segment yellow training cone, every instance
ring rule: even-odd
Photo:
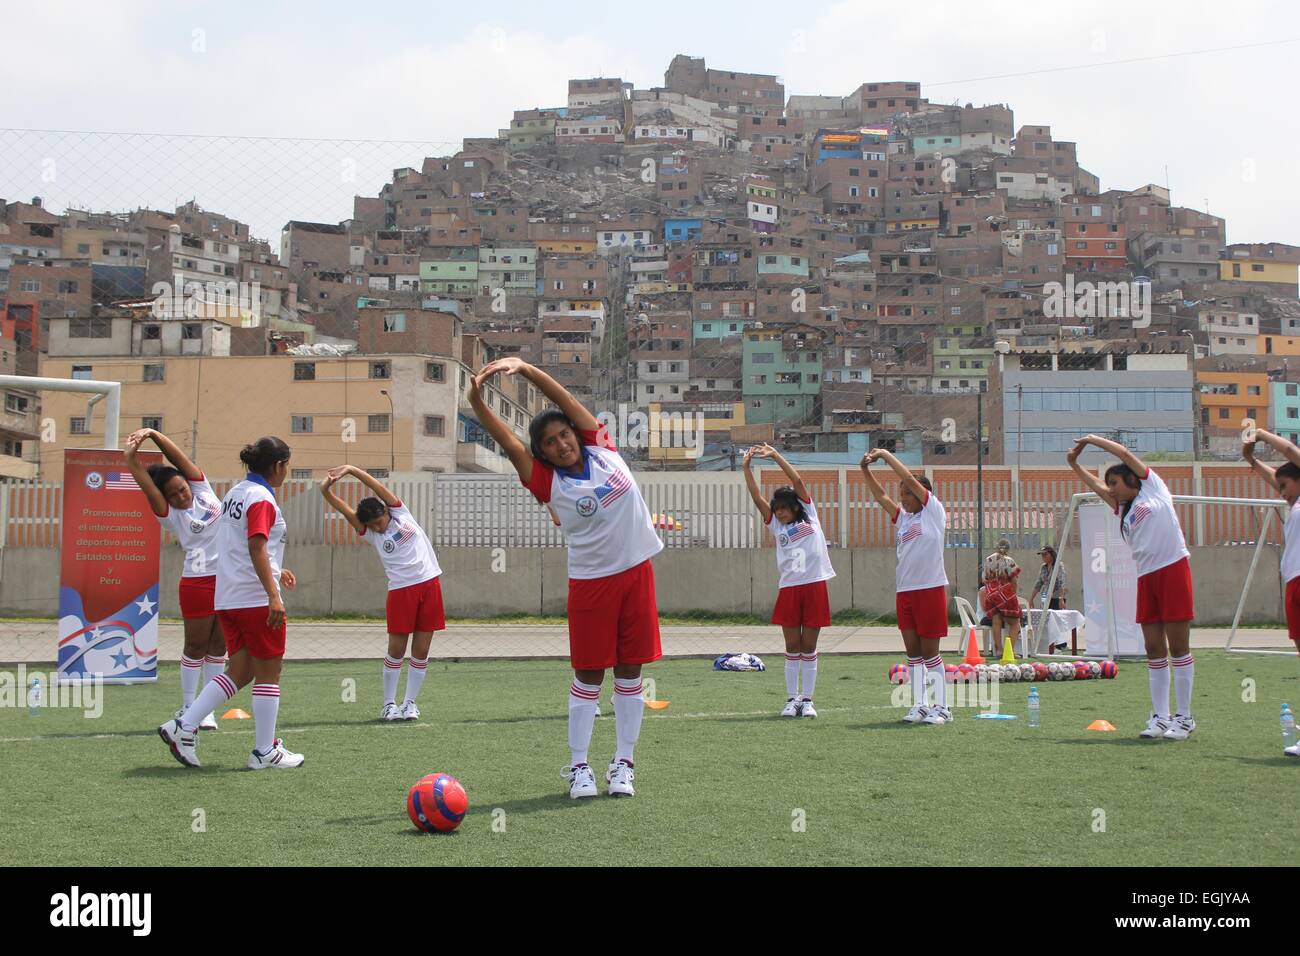
[[[1004,644],[1002,654],[1000,661],[1001,664],[1012,664],[1016,663],[1016,658],[1014,652],[1014,641],[1007,635],[1004,639]]]
[[[648,700],[644,702],[646,707],[655,710],[662,710],[667,708],[670,702],[666,700]]]
[[[227,711],[221,718],[222,720],[231,719],[252,719],[250,714],[243,710],[238,708],[234,708]]]
[[[1108,721],[1103,719],[1096,719],[1085,729],[1096,731],[1102,731],[1113,732],[1118,729]]]

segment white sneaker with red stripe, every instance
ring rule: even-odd
[[[249,769],[257,770],[270,768],[281,769],[290,769],[298,767],[304,763],[305,757],[301,754],[290,752],[283,745],[282,740],[276,737],[271,748],[264,753],[259,753],[256,749],[252,751],[247,765]]]
[[[175,759],[183,765],[190,767],[199,767],[200,763],[197,757],[197,734],[184,731],[178,719],[174,719],[165,723],[158,728],[158,734],[163,741],[168,744]]]
[[[564,767],[563,773],[568,777],[570,784],[570,799],[576,799],[594,797],[598,795],[598,791],[594,774],[589,765],[585,764]]]
[[[412,721],[417,720],[420,716],[420,712],[415,702],[408,700],[403,703],[400,712],[399,719],[403,721]]]
[[[634,774],[633,765],[624,759],[617,759],[611,762],[606,774],[609,796],[635,796],[635,791],[633,786]]]

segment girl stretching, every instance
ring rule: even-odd
[[[948,623],[946,585],[947,581],[943,560],[946,526],[946,510],[933,494],[928,478],[911,473],[891,452],[877,448],[863,457],[861,468],[873,497],[896,525],[896,611],[908,658],[913,704],[902,720],[908,723],[946,724],[953,718],[946,704],[946,675],[939,648],[941,639],[947,635]],[[885,461],[901,481],[900,500],[897,504],[888,496],[868,466],[877,461]],[[927,703],[927,684],[933,686],[934,706]]]
[[[1194,663],[1190,650],[1190,625],[1195,615],[1189,555],[1171,494],[1162,479],[1124,445],[1091,434],[1077,440],[1065,459],[1086,485],[1119,515],[1121,536],[1129,543],[1138,576],[1136,618],[1143,632],[1148,662],[1151,716],[1140,737],[1185,740],[1197,727],[1191,713]],[[1119,458],[1121,463],[1108,467],[1103,482],[1078,463],[1079,454],[1090,444]],[[1174,670],[1176,713],[1169,715],[1170,663]]]
[[[472,381],[468,396],[479,421],[510,458],[522,482],[541,503],[552,505],[565,535],[568,551],[568,613],[571,663],[575,673],[569,696],[569,742],[572,766],[566,767],[572,799],[596,796],[596,779],[586,760],[605,669],[614,669],[617,749],[605,775],[610,796],[634,796],[633,752],[643,717],[641,667],[662,657],[651,558],[663,548],[639,489],[605,429],[565,388],[540,369],[513,357],[488,363]],[[510,428],[489,409],[480,392],[481,386],[498,373],[523,375],[558,407],[536,415],[529,426],[530,448],[526,448]]]
[[[303,765],[304,755],[288,751],[275,735],[280,696],[280,679],[286,639],[286,614],[279,588],[291,590],[297,585],[294,575],[282,566],[287,525],[276,500],[275,490],[282,486],[289,472],[290,449],[281,439],[268,436],[244,447],[239,456],[249,473],[223,498],[217,543],[219,558],[214,604],[224,632],[230,659],[225,673],[214,676],[183,715],[160,726],[158,732],[177,760],[185,766],[198,767],[195,732],[199,719],[252,682],[252,704],[255,723],[255,745],[247,763],[248,769],[293,768]]]
[[[213,605],[217,567],[216,532],[222,505],[202,472],[167,436],[152,429],[140,429],[126,439],[125,460],[160,523],[168,528],[186,553],[179,585],[179,601],[183,622],[184,641],[181,662],[182,705],[174,716],[179,718],[194,700],[200,686],[224,671],[226,656],[224,637]],[[156,464],[146,468],[138,462],[137,451],[147,439],[154,441],[171,465]],[[197,726],[200,730],[217,729],[217,723],[211,711],[202,716]]]
[[[797,470],[768,443],[746,450],[743,460],[745,479],[750,494],[776,544],[776,556],[779,575],[779,590],[771,621],[782,628],[786,648],[785,661],[787,700],[781,715],[788,717],[817,717],[813,697],[817,674],[817,639],[821,628],[832,624],[826,581],[835,576],[829,557],[826,541],[815,507]],[[791,481],[791,485],[777,488],[770,502],[764,500],[750,465],[751,458],[773,459]]]
[[[346,465],[330,470],[319,487],[327,503],[345,517],[351,527],[373,544],[387,575],[388,591],[386,607],[388,646],[383,673],[384,702],[379,719],[389,721],[419,719],[416,700],[427,669],[428,655],[433,632],[446,628],[439,577],[441,573],[430,539],[403,503],[373,476],[354,466]],[[355,511],[336,495],[332,486],[347,475],[356,478],[376,494],[362,499]],[[404,702],[399,709],[394,698],[409,637],[411,651]]]

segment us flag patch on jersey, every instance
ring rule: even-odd
[[[810,523],[802,522],[788,532],[788,541],[792,543],[815,533],[815,529]]]
[[[919,523],[913,525],[899,535],[898,540],[898,544],[904,544],[921,536],[923,530]]]
[[[605,484],[598,487],[593,492],[602,506],[608,507],[615,501],[627,493],[633,485],[631,479],[621,471],[615,471],[609,478]]]

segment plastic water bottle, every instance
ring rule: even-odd
[[[1282,703],[1280,723],[1285,749],[1292,746],[1296,743],[1295,732],[1295,720],[1294,715],[1288,703]]]
[[[41,681],[39,677],[33,677],[28,692],[28,706],[29,716],[34,717],[40,716],[43,703],[43,689]]]
[[[1040,698],[1036,687],[1031,687],[1029,692],[1028,701],[1028,727],[1037,729],[1040,725]]]

